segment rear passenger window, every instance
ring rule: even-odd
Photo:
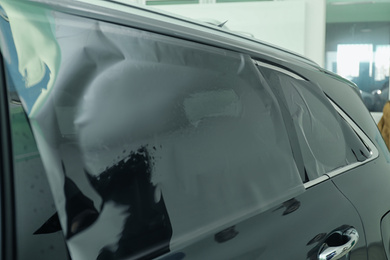
[[[24,75],[20,75],[17,62],[6,63],[10,78],[24,105],[31,123],[54,196],[56,205],[71,254],[74,259],[153,257],[219,231],[244,219],[265,211],[305,191],[293,154],[279,103],[272,90],[259,79],[260,75],[249,56],[225,50],[99,21],[91,20],[51,11],[47,13],[54,34],[42,33],[47,44],[51,44],[61,57],[50,70],[57,80],[49,81],[44,77],[34,86],[34,92],[24,84],[31,74],[28,66]],[[44,64],[48,57],[37,52],[28,52],[36,55],[34,59]],[[25,186],[32,181],[26,178]]]
[[[287,105],[290,115],[293,120],[296,133],[300,144],[306,172],[310,181],[320,176],[336,169],[357,162],[365,161],[370,155],[369,151],[359,137],[345,120],[340,116],[318,85],[298,77],[294,77],[283,72],[264,67],[259,67],[260,71],[267,79],[269,83],[278,95],[281,101]]]

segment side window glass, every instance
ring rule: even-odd
[[[203,236],[219,232],[222,228],[259,213],[304,192],[304,187],[293,154],[279,104],[272,90],[259,79],[260,75],[249,56],[178,39],[94,20],[89,20],[53,11],[47,13],[51,34],[42,34],[46,43],[54,46],[60,58],[49,70],[57,79],[51,81],[44,77],[34,85],[34,92],[25,86],[16,61],[5,64],[13,72],[12,79],[29,117],[45,167],[51,187],[54,191],[56,205],[72,257],[76,259],[143,257],[150,258]],[[33,52],[42,64],[51,57]],[[26,67],[25,77],[33,74]],[[29,42],[18,42],[22,45]]]
[[[44,224],[56,211],[51,192],[39,153],[32,133],[24,111],[21,105],[11,102],[10,105],[10,116],[13,150],[14,180],[15,200],[16,222],[17,254],[19,260],[32,259],[67,259],[68,254],[66,249],[63,235],[59,225],[50,226],[41,228]],[[10,97],[15,100],[15,95]]]
[[[301,149],[305,167],[309,180],[312,180],[320,176],[336,169],[359,161],[363,161],[370,156],[368,149],[349,125],[337,112],[322,91],[319,86],[311,82],[301,79],[295,78],[287,74],[270,68],[260,67],[260,71],[267,79],[269,83],[279,95],[282,101],[286,103],[293,121]]]

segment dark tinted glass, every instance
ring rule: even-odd
[[[310,181],[326,173],[346,165],[367,159],[370,155],[368,149],[349,125],[338,113],[318,85],[303,79],[295,78],[279,71],[261,67],[260,70],[265,76],[270,84],[283,102],[287,105],[290,115],[293,120],[304,162],[306,172]]]
[[[72,16],[54,11],[44,12],[47,17],[36,24],[36,30],[46,32],[41,34],[45,43],[52,48],[52,56],[38,43],[19,41],[17,30],[7,37],[7,47],[25,54],[18,46],[36,50],[27,54],[35,55],[33,61],[48,66],[39,78],[34,74],[36,67],[26,64],[26,72],[21,75],[17,57],[11,57],[6,63],[10,78],[22,101],[32,126],[51,187],[71,254],[76,259],[143,257],[152,257],[195,241],[206,235],[220,232],[225,227],[266,210],[305,191],[292,152],[288,136],[277,99],[257,70],[251,58],[247,55],[109,23]],[[30,11],[27,18],[33,21],[37,18]],[[41,81],[26,85],[34,79]]]

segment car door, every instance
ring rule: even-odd
[[[304,194],[294,197],[267,211],[241,221],[233,222],[230,227],[218,229],[215,233],[185,247],[176,249],[172,248],[172,252],[160,259],[202,259],[206,258],[219,259],[322,259],[318,256],[323,252],[325,243],[335,248],[347,248],[351,245],[346,243],[347,235],[342,233],[353,227],[359,235],[359,240],[355,246],[343,259],[367,259],[367,255],[364,231],[359,217],[354,208],[331,182],[328,180],[307,188]]]
[[[305,129],[301,129],[283,90],[277,90],[283,83],[292,81],[290,73],[277,71],[277,75],[285,80],[273,84],[271,77],[247,54],[103,21],[76,16],[56,10],[44,11],[38,8],[35,13],[27,13],[27,24],[44,33],[40,33],[51,52],[32,42],[13,42],[20,40],[17,36],[29,34],[25,29],[22,34],[5,34],[8,50],[14,45],[33,48],[34,61],[45,65],[38,82],[30,86],[23,84],[36,80],[34,66],[17,63],[27,48],[14,48],[18,56],[5,60],[5,70],[9,76],[9,85],[14,85],[24,105],[24,110],[31,125],[54,197],[54,201],[71,256],[75,259],[146,259],[160,256],[164,259],[316,259],[324,248],[324,243],[344,250],[351,259],[366,259],[366,243],[361,221],[355,209],[325,174],[334,168],[320,164],[322,157],[310,155],[311,144],[304,143]],[[321,96],[320,103],[325,104],[331,118],[337,118],[336,112],[330,109],[331,103]],[[357,232],[359,239],[353,249],[346,241]],[[332,140],[324,139],[322,143],[338,144],[341,139]],[[294,83],[307,89],[309,83]],[[336,159],[336,167],[347,166]],[[20,73],[19,66],[25,66],[24,74]],[[355,158],[348,153],[348,160]],[[15,16],[6,21],[12,23]],[[338,127],[341,119],[335,119]]]
[[[203,238],[180,250],[176,250],[172,247],[173,252],[163,258],[176,259],[182,256],[183,259],[202,259],[206,258],[221,259],[294,259],[316,259],[321,246],[329,237],[332,232],[344,231],[350,226],[354,227],[361,235],[363,231],[355,210],[335,187],[332,182],[323,178],[318,179],[305,185],[305,192],[274,207],[261,214],[239,221],[233,222],[231,226],[218,230],[211,236]],[[364,234],[351,254],[351,259],[365,259]],[[327,209],[329,201],[337,202]],[[57,255],[66,257],[63,251]],[[18,232],[27,236],[25,232]],[[20,241],[26,241],[20,237]],[[340,212],[335,216],[336,211]],[[289,243],[286,241],[294,241]]]
[[[390,159],[389,152],[378,128],[373,122],[370,114],[364,106],[361,106],[361,97],[358,95],[359,89],[351,83],[335,75],[328,72],[325,74],[317,70],[309,70],[295,66],[293,69],[305,74],[310,81],[317,82],[323,87],[326,92],[328,97],[335,102],[342,111],[340,113],[345,115],[345,119],[350,122],[350,125],[357,124],[356,132],[365,132],[358,135],[368,137],[374,144],[372,150],[373,154],[377,153],[379,157],[374,156],[375,160],[369,160],[364,164],[351,170],[340,173],[336,171],[334,174],[329,174],[336,186],[351,202],[358,211],[365,228],[369,259],[385,259],[389,257],[389,231],[388,224],[389,216],[388,214],[390,206],[388,202],[389,165]],[[353,86],[349,88],[344,85]]]
[[[273,89],[276,98],[280,101],[281,115],[284,119],[294,159],[300,172],[305,188],[303,193],[288,199],[269,210],[253,215],[249,215],[243,220],[237,220],[228,227],[186,247],[179,249],[164,259],[200,259],[204,258],[223,259],[328,259],[337,258],[335,250],[346,254],[342,259],[367,259],[366,243],[364,229],[359,215],[355,208],[333,183],[329,176],[335,176],[356,167],[361,167],[365,163],[375,159],[378,155],[375,147],[365,135],[351,121],[347,123],[341,110],[326,97],[318,86],[281,66],[276,66],[272,63],[256,62],[259,70],[260,83]],[[353,235],[349,238],[345,230],[353,230]],[[356,246],[352,241],[359,235]],[[259,117],[252,120],[260,120]]]

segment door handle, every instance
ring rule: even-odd
[[[358,241],[359,237],[358,233],[355,228],[350,228],[342,232],[338,231],[331,234],[326,240],[319,251],[318,260],[336,260],[341,258],[351,251]]]

